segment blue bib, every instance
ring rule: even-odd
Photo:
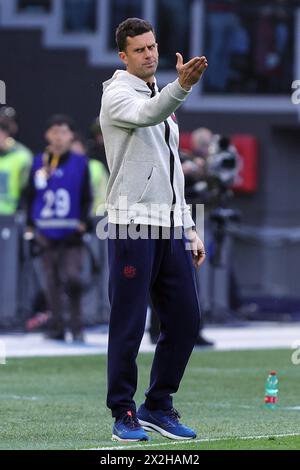
[[[43,168],[43,154],[35,156],[32,168],[33,179],[35,187],[35,197],[31,209],[31,217],[35,225],[39,232],[48,238],[57,240],[62,239],[75,232],[80,221],[81,209],[81,196],[84,179],[87,169],[87,162],[85,157],[70,153],[66,161],[57,167],[48,179]]]

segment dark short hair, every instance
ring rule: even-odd
[[[155,36],[154,30],[151,24],[147,21],[137,18],[129,18],[124,21],[120,23],[116,30],[116,40],[117,46],[120,52],[126,50],[127,42],[127,37],[134,37],[151,31]]]
[[[10,116],[1,115],[0,118],[0,130],[1,130],[10,136],[14,136],[17,132],[18,131],[18,127],[14,119],[9,117]]]
[[[73,120],[70,116],[61,114],[58,114],[51,116],[46,123],[45,131],[46,129],[46,131],[50,129],[51,127],[56,126],[67,125],[70,130],[70,131],[74,132],[75,130],[75,124]]]

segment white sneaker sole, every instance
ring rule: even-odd
[[[140,419],[139,418],[139,422],[145,431],[155,431],[161,434],[161,435],[170,439],[177,440],[190,440],[195,439],[196,435],[195,437],[185,437],[176,435],[169,432],[152,423],[147,422]]]
[[[145,439],[125,439],[121,438],[118,436],[113,434],[111,439],[112,441],[125,442],[147,442],[147,440]]]

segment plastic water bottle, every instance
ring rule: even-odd
[[[274,409],[277,407],[278,397],[278,380],[277,375],[275,371],[271,371],[267,378],[265,386],[265,407],[270,409]]]

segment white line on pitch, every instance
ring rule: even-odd
[[[189,440],[180,440],[171,442],[165,441],[167,442],[155,443],[147,444],[143,443],[132,445],[127,445],[111,447],[105,447],[86,449],[87,450],[104,450],[133,449],[137,449],[143,446],[150,447],[154,447],[171,445],[184,444],[188,444],[208,442],[214,442],[226,440],[239,440],[237,439],[246,440],[265,439],[269,438],[292,437],[300,436],[300,433],[287,433],[285,434],[272,434],[268,435],[248,436],[225,436],[217,438],[208,438]]]

